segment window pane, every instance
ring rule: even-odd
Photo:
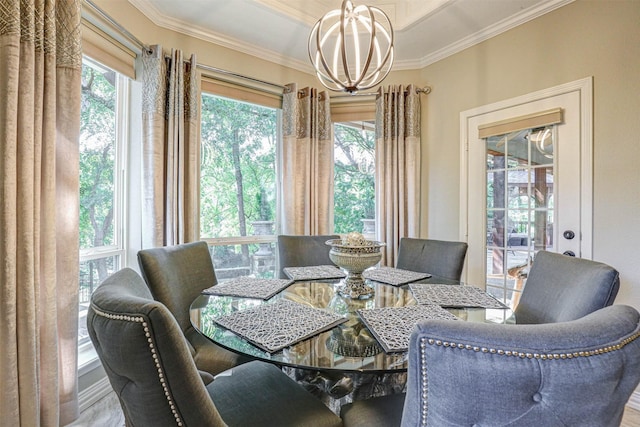
[[[113,70],[84,56],[82,71],[80,134],[79,149],[79,197],[80,201],[79,236],[80,253],[79,278],[79,322],[78,326],[79,346],[79,368],[97,357],[86,332],[86,312],[92,293],[99,284],[116,271],[122,267],[122,262],[126,255],[123,244],[124,226],[121,221],[125,195],[121,173],[121,163],[122,155],[125,151],[126,141],[122,125],[126,119],[123,115],[128,89],[128,80]]]
[[[532,165],[553,165],[553,160],[555,148],[554,134],[552,125],[543,128],[533,129],[528,139],[531,141],[531,152],[532,150],[531,161]]]
[[[202,113],[201,136],[202,147],[201,166],[201,236],[208,238],[240,236],[246,236],[254,233],[253,221],[274,221],[276,185],[275,176],[276,133],[277,110],[206,94],[202,95]]]
[[[504,187],[505,183],[505,171],[487,171],[487,209],[496,208],[505,208],[505,191]]]
[[[553,155],[553,127],[538,130],[528,129],[486,139],[487,215],[487,261],[486,265],[487,285],[495,287],[492,291],[495,295],[502,294],[504,302],[514,307],[518,302],[527,270],[535,252],[552,247],[554,174]],[[502,287],[500,293],[496,288]]]
[[[502,169],[505,167],[505,149],[504,138],[500,136],[494,136],[486,139],[487,149],[487,170]]]
[[[363,232],[367,238],[375,238],[375,230],[367,228],[369,220],[375,219],[375,131],[373,122],[359,122],[357,123],[336,123],[334,128],[335,158],[334,221],[334,233],[347,233],[353,231]]]
[[[266,278],[273,278],[275,274],[275,243],[262,243],[258,244],[232,245],[216,245],[210,246],[210,250],[216,274],[216,278],[220,282],[242,276],[250,276]],[[251,255],[248,258],[243,255],[245,251]]]
[[[79,268],[80,272],[79,283],[79,346],[90,340],[86,330],[86,313],[92,293],[105,277],[114,273],[119,268],[120,262],[119,256],[111,256],[111,257],[95,259],[81,262]]]
[[[85,249],[115,244],[113,223],[114,217],[114,177],[116,133],[116,73],[85,59],[82,70],[81,126],[80,139],[80,248]]]
[[[519,131],[504,135],[506,141],[508,158],[507,159],[507,167],[511,169],[521,167],[526,167],[528,164],[529,155],[527,133],[528,135],[528,130]]]
[[[275,252],[271,242],[247,244],[247,236],[273,236],[275,241],[276,181],[276,150],[278,139],[278,110],[209,94],[202,94],[201,150],[200,237],[214,240],[212,253],[218,279],[222,279],[251,274],[272,278],[275,270]],[[228,243],[235,239],[242,240],[241,244]],[[216,244],[214,239],[225,239],[222,243]]]

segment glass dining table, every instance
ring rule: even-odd
[[[386,352],[357,311],[391,307],[403,307],[414,306],[418,303],[408,284],[397,286],[371,281],[370,285],[375,289],[374,295],[368,299],[354,299],[342,297],[338,292],[339,280],[311,280],[294,282],[268,300],[221,295],[201,295],[193,301],[190,311],[191,321],[195,329],[218,345],[239,354],[279,365],[298,381],[316,386],[322,394],[327,394],[334,400],[350,394],[347,401],[395,392],[404,386],[408,360],[407,351]],[[337,314],[347,320],[337,325],[275,352],[265,351],[248,340],[216,323],[216,319],[239,311],[251,309],[267,303],[274,303],[280,300],[288,300],[296,303]],[[504,323],[512,320],[512,311],[507,309],[465,307],[445,309],[463,321]],[[462,285],[457,281],[431,276],[416,283]],[[363,378],[375,379],[363,382]],[[354,395],[359,389],[361,396]]]

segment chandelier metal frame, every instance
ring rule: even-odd
[[[391,22],[386,14],[379,8],[362,5],[354,6],[351,0],[344,0],[340,9],[332,10],[319,19],[312,29],[309,37],[308,46],[309,56],[320,82],[327,88],[334,91],[342,91],[353,93],[373,87],[380,83],[390,72],[394,58],[394,35]],[[361,54],[365,48],[367,53]]]

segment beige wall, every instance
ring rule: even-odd
[[[555,11],[423,69],[422,77],[434,90],[423,101],[423,165],[427,174],[423,205],[422,228],[426,237],[456,239],[459,233],[460,161],[459,115],[462,111],[591,76],[594,83],[594,203],[593,258],[613,265],[620,271],[622,284],[616,302],[632,305],[640,309],[640,2],[636,0],[578,0]]]
[[[621,271],[622,286],[617,301],[640,308],[640,119],[640,0],[578,0],[528,23],[420,70],[393,72],[383,84],[429,84],[433,93],[422,96],[423,168],[423,201],[421,223],[423,237],[454,239],[459,237],[460,158],[459,115],[461,111],[591,76],[594,82],[594,259],[611,264]],[[96,4],[143,42],[182,49],[187,54],[196,53],[198,62],[279,84],[295,81],[302,85],[320,86],[315,76],[157,27],[125,0],[95,0]]]

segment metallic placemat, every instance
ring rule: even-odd
[[[263,304],[254,308],[236,312],[214,319],[217,324],[239,335],[267,352],[272,353],[297,343],[346,321],[344,317],[323,310],[282,299],[275,302]]]
[[[293,283],[293,280],[283,279],[265,279],[245,276],[232,279],[213,286],[202,291],[203,294],[212,295],[232,296],[250,298],[256,298],[265,300],[269,299]]]
[[[319,266],[289,267],[283,268],[284,273],[294,281],[314,280],[333,279],[337,279],[346,277],[346,274],[336,266],[332,265],[323,265]]]
[[[421,305],[398,307],[388,307],[356,311],[369,330],[376,338],[386,353],[403,352],[407,351],[411,334],[416,324],[429,319],[459,320],[456,316],[437,305]]]
[[[467,307],[474,307],[492,309],[503,309],[508,307],[486,292],[474,286],[464,285],[434,284],[410,284],[409,287],[419,304],[436,304],[442,307],[460,308]]]
[[[363,274],[363,278],[392,285],[394,286],[398,286],[419,280],[431,277],[431,274],[427,273],[417,272],[389,267],[383,267],[367,270]]]

